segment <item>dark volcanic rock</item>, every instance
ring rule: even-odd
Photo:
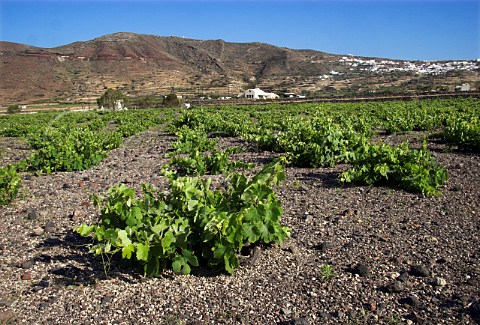
[[[55,223],[51,220],[47,222],[44,228],[45,232],[50,233],[56,232],[55,231]]]
[[[402,273],[397,277],[397,281],[403,282],[407,282],[408,280],[408,274],[409,276],[408,272],[404,272]]]
[[[303,317],[298,317],[300,318],[295,318],[290,321],[289,324],[294,325],[308,325],[310,324],[307,318]]]
[[[353,274],[357,274],[361,276],[361,277],[365,277],[370,275],[370,269],[367,265],[360,263],[356,265],[351,270]]]
[[[468,308],[468,312],[473,316],[476,318],[480,318],[480,300],[475,300],[477,301],[472,302]]]
[[[320,250],[320,251],[325,252],[333,248],[334,247],[333,243],[329,242],[322,242],[321,244],[316,247]]]
[[[426,267],[422,265],[412,265],[409,272],[412,276],[423,277],[428,277],[430,274],[430,272],[427,267]]]
[[[34,208],[28,208],[26,218],[29,220],[34,220],[38,218],[39,216],[39,214],[38,209]]]
[[[420,303],[418,298],[416,296],[412,295],[408,296],[407,297],[400,300],[400,303],[409,305],[413,307],[415,307],[419,306]]]
[[[385,286],[385,291],[391,293],[399,293],[404,291],[405,289],[405,285],[401,282],[397,281],[393,281]]]

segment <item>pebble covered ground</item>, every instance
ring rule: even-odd
[[[428,197],[393,188],[350,185],[345,187],[337,181],[338,174],[347,169],[346,165],[317,169],[286,168],[287,180],[277,191],[284,210],[282,223],[291,228],[291,238],[280,245],[259,247],[242,257],[242,265],[233,276],[213,273],[205,269],[194,269],[191,275],[178,275],[167,269],[160,278],[147,278],[118,260],[112,260],[108,269],[100,257],[89,254],[85,245],[91,241],[78,235],[72,229],[83,223],[95,223],[99,214],[90,202],[90,193],[105,194],[107,189],[121,182],[137,188],[142,183],[152,183],[160,188],[165,181],[159,171],[168,160],[165,156],[175,138],[154,129],[129,138],[96,167],[86,171],[38,176],[23,174],[20,195],[12,205],[0,207],[1,224],[0,229],[0,324],[235,324],[479,324],[480,318],[480,155],[446,149],[442,143],[428,142],[428,146],[439,163],[448,170],[449,178],[440,196]],[[238,154],[236,158],[261,165],[269,161],[275,154],[257,151],[236,138],[220,139],[220,146],[241,145],[249,151]],[[28,147],[18,139],[2,139],[2,165],[28,156]],[[420,136],[398,135],[382,139],[394,144],[409,137],[414,148],[421,145]]]

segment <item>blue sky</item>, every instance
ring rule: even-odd
[[[414,60],[480,59],[480,0],[436,1],[432,0],[416,1],[411,0],[397,1],[390,0],[378,1],[349,0],[331,1],[314,0],[304,1],[247,0],[185,1],[133,1],[121,0],[52,1],[0,0],[0,40],[22,43],[42,47],[53,47],[77,41],[83,41],[107,34],[122,31],[167,36],[183,36],[195,39],[221,39],[231,42],[262,42],[295,49],[311,49],[339,54]]]

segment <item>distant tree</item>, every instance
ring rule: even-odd
[[[114,109],[115,107],[115,103],[120,100],[121,102],[122,100],[125,106],[128,98],[119,90],[115,90],[110,88],[106,90],[106,91],[101,97],[97,99],[97,104],[99,108],[104,107],[102,108]]]
[[[17,113],[21,111],[21,109],[19,105],[11,105],[7,107],[7,113],[12,114]]]
[[[176,94],[172,93],[171,93],[164,98],[163,103],[166,107],[178,107],[180,104],[180,102]]]

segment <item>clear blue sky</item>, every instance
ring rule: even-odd
[[[351,0],[329,1],[276,1],[272,0],[226,1],[129,1],[125,0],[49,1],[0,0],[0,40],[22,43],[42,47],[53,47],[77,41],[83,41],[107,34],[122,31],[167,36],[183,36],[195,39],[221,39],[231,42],[262,42],[295,49],[311,49],[333,53],[415,60],[480,59],[480,0],[432,1],[394,0],[374,1]]]

